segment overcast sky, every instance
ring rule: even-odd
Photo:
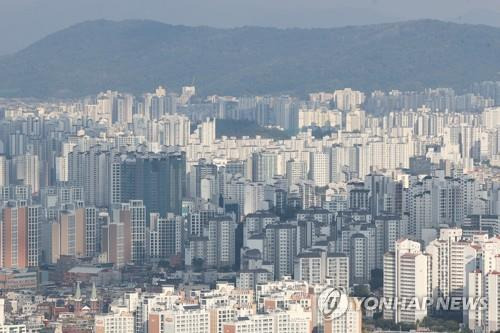
[[[424,18],[432,18],[472,23],[500,24],[500,0],[0,0],[0,54],[12,53],[53,32],[82,21],[103,18],[117,20],[133,18],[138,19],[151,19],[174,24],[197,25],[206,25],[220,27],[229,27],[247,25],[287,27],[329,27],[387,22],[391,21]]]

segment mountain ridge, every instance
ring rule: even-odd
[[[419,89],[429,86],[449,86],[461,89],[476,81],[497,79],[500,66],[500,29],[488,26],[451,23],[434,20],[417,20],[361,26],[350,26],[335,28],[274,28],[246,26],[228,29],[202,26],[194,27],[167,24],[148,20],[127,20],[121,21],[95,20],[80,23],[45,37],[13,55],[0,57],[0,96],[32,97],[69,97],[82,96],[108,89],[113,89],[137,93],[148,91],[160,83],[174,90],[191,83],[193,79],[201,94],[229,94],[236,95],[273,93],[305,94],[312,91],[327,90],[349,86],[360,90],[388,89]]]

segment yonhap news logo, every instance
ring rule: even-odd
[[[392,311],[420,311],[424,310],[439,311],[468,311],[473,310],[481,311],[487,309],[488,304],[486,298],[480,297],[400,297],[378,297],[374,296],[362,297],[349,297],[347,292],[343,288],[327,287],[319,295],[317,301],[318,310],[324,319],[334,319],[340,317],[346,313],[349,309],[355,311],[369,311],[373,312]]]
[[[318,309],[323,318],[328,319],[334,319],[339,317],[346,313],[348,309],[349,305],[349,298],[345,290],[342,288],[327,287],[320,293],[317,302]]]

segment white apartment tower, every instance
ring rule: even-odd
[[[327,153],[319,152],[312,152],[311,154],[310,161],[311,165],[310,170],[310,178],[314,181],[316,186],[322,187],[328,185],[330,181],[330,177],[329,156]]]
[[[0,187],[4,187],[9,185],[9,161],[6,157],[5,155],[0,155]]]
[[[384,257],[384,297],[389,299],[404,300],[418,299],[421,304],[423,298],[428,297],[428,256],[422,253],[420,243],[406,239],[402,239],[396,243],[395,252],[388,252]],[[404,307],[398,306],[391,310],[384,310],[384,318],[398,322],[414,323],[425,318],[427,314],[427,310],[420,307]]]
[[[346,312],[342,315],[338,317],[329,320],[325,320],[324,325],[324,333],[362,333],[362,312],[361,307],[357,305],[356,301],[353,298],[349,298],[349,306]]]
[[[134,315],[125,310],[117,313],[112,313],[100,315],[95,315],[94,326],[94,331],[97,333],[135,333]]]
[[[122,222],[129,222],[131,230],[131,259],[135,262],[142,262],[146,257],[147,244],[146,239],[146,208],[144,205],[142,200],[131,200],[127,203],[121,204],[121,210],[126,212],[125,217],[131,221],[119,221]]]
[[[295,280],[306,281],[311,284],[323,284],[327,282],[331,286],[348,289],[349,285],[349,257],[342,253],[327,253],[323,251],[319,251],[315,252],[306,252],[302,253],[297,256],[297,261],[295,265],[295,272],[294,276]]]
[[[294,159],[287,161],[286,166],[286,174],[289,186],[299,183],[301,180],[305,180],[306,178],[306,166],[305,161],[299,160],[292,160]]]
[[[433,297],[462,297],[466,280],[467,271],[473,271],[476,265],[476,251],[474,247],[471,247],[469,242],[462,240],[462,229],[441,229],[439,238],[433,241],[427,246],[426,251],[429,254],[431,263],[431,288]]]
[[[264,260],[274,263],[274,271],[276,279],[280,279],[285,276],[291,276],[294,272],[294,260],[297,250],[297,227],[293,225],[276,223],[276,224],[268,225],[265,230],[264,251]]]
[[[187,333],[210,332],[210,315],[208,310],[197,308],[198,306],[185,305],[180,308],[175,308],[171,310],[157,311],[153,311],[149,312],[147,323],[149,333],[150,332],[165,333],[171,332],[182,333]]]
[[[207,246],[206,260],[205,264],[210,267],[232,267],[235,262],[235,234],[236,224],[232,217],[228,216],[217,216],[209,219],[204,230],[204,236],[208,237]]]

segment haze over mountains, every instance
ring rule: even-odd
[[[326,29],[287,29],[248,27],[229,29],[177,26],[151,21],[128,20],[119,22],[99,20],[85,22],[50,35],[13,55],[0,57],[0,96],[69,97],[86,95],[107,89],[141,93],[161,84],[173,89],[194,83],[201,94],[230,94],[234,95],[283,93],[304,94],[311,91],[326,90],[348,86],[362,90],[385,89],[419,89],[429,86],[448,86],[461,89],[477,81],[499,79],[500,65],[500,29],[482,25],[467,25],[428,20]]]
[[[500,27],[500,13],[496,11],[489,11],[477,9],[466,12],[459,16],[453,18],[447,19],[451,22],[469,24],[478,24],[487,25],[495,27]]]

